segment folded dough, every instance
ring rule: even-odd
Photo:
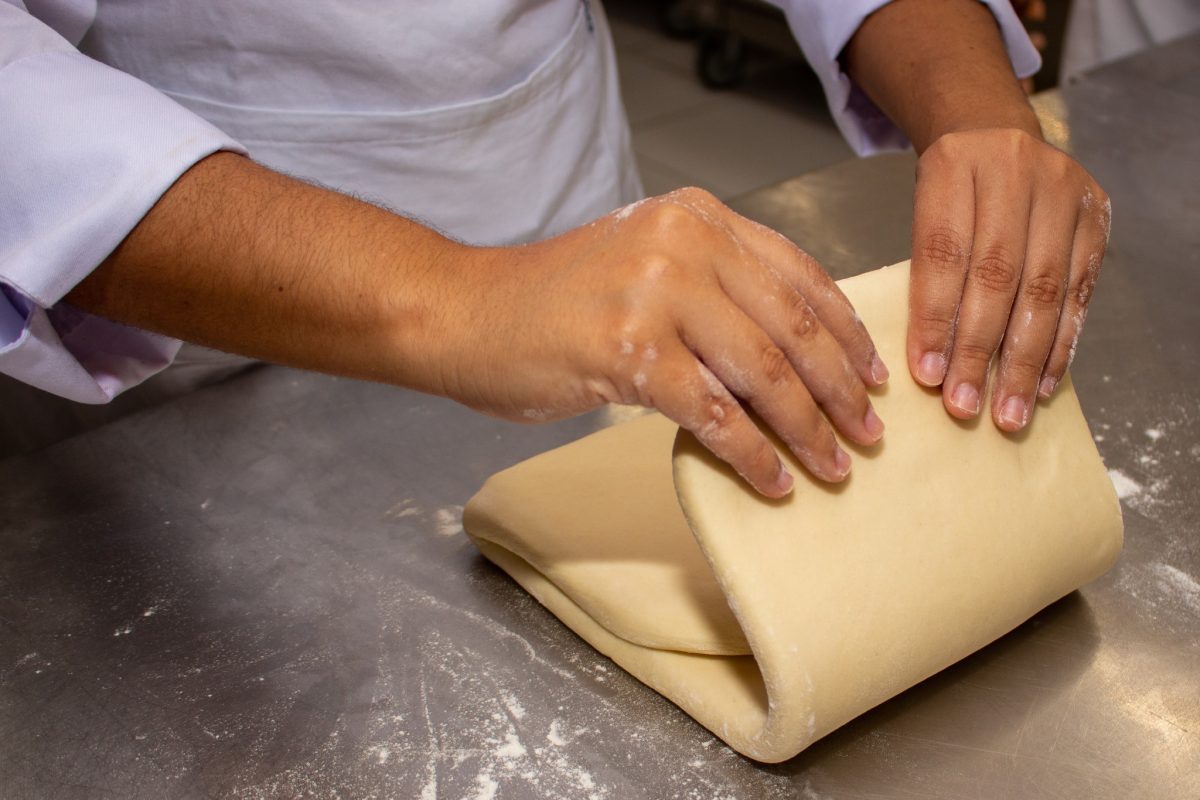
[[[1047,605],[1105,572],[1116,559],[1123,539],[1120,507],[1067,378],[1050,401],[1041,403],[1025,433],[1005,436],[987,420],[958,423],[943,411],[939,393],[916,385],[904,370],[908,264],[900,264],[840,282],[897,375],[873,400],[889,427],[883,445],[856,449],[851,479],[837,488],[815,481],[785,452],[797,489],[783,501],[764,500],[688,434],[654,413],[530,459],[492,477],[466,507],[463,525],[481,551],[582,637],[746,756],[765,762],[784,761],[846,722],[1006,633]]]

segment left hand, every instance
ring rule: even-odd
[[[1111,214],[1108,196],[1078,162],[1030,133],[1013,128],[991,128],[944,134],[930,145],[919,159],[913,230],[913,251],[907,355],[911,372],[922,384],[941,387],[946,410],[964,420],[977,415],[986,392],[991,359],[999,352],[999,367],[990,405],[991,416],[1000,429],[1014,433],[1028,424],[1038,397],[1050,397],[1072,360],[1107,244]]]

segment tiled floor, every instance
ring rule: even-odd
[[[657,194],[685,185],[698,185],[725,199],[849,158],[853,155],[831,122],[816,78],[799,61],[762,54],[753,59],[746,82],[736,90],[716,91],[702,87],[695,70],[697,43],[669,38],[658,31],[650,4],[642,0],[610,0],[606,4],[616,45],[623,95],[632,128],[634,147],[647,193]]]

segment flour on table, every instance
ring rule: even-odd
[[[1149,568],[1158,580],[1158,587],[1164,594],[1177,600],[1182,605],[1189,607],[1196,613],[1200,613],[1200,581],[1181,569],[1165,563],[1155,563]]]
[[[463,509],[462,505],[453,505],[437,509],[434,514],[437,531],[441,536],[453,536],[462,532],[462,526],[461,521]]]
[[[1154,404],[1159,416],[1139,420],[1121,419],[1113,420],[1107,409],[1099,409],[1099,420],[1094,420],[1094,440],[1100,445],[1109,469],[1109,475],[1123,505],[1149,519],[1162,523],[1174,519],[1179,509],[1181,492],[1187,493],[1186,483],[1190,476],[1183,460],[1200,458],[1200,444],[1195,444],[1195,424],[1200,414],[1193,397],[1177,398],[1157,398]]]

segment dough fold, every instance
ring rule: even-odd
[[[907,374],[904,350],[908,267],[907,262],[840,282],[896,376],[872,400],[889,427],[883,444],[867,450],[844,444],[855,455],[852,477],[838,488],[815,481],[780,447],[797,481],[794,493],[781,502],[763,499],[684,431],[656,413],[610,428],[523,462],[490,478],[464,511],[464,527],[479,549],[585,640],[746,756],[769,763],[788,759],[837,727],[1005,634],[1046,606],[1104,573],[1119,555],[1122,538],[1120,507],[1067,377],[1019,436],[1002,435],[987,419],[961,424],[944,413],[938,392],[919,387]]]

